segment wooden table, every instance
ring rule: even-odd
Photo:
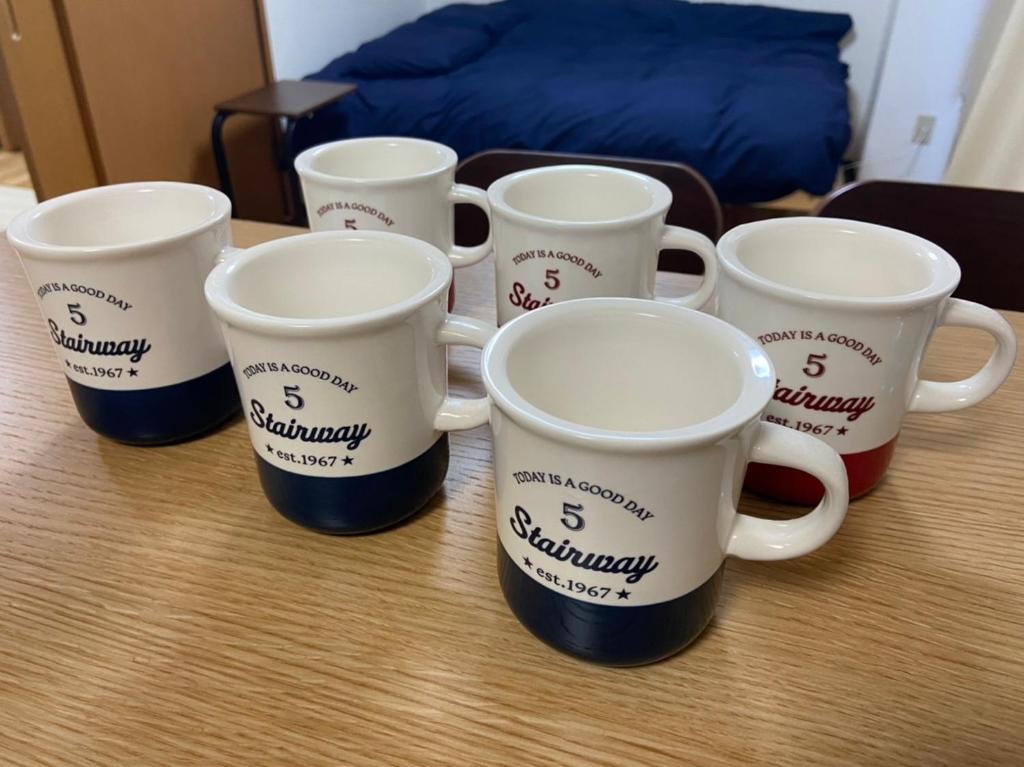
[[[888,482],[854,505],[837,539],[812,556],[785,563],[730,562],[716,620],[687,652],[655,666],[620,671],[586,664],[552,651],[526,633],[506,608],[496,581],[490,438],[485,428],[452,435],[453,462],[445,490],[426,512],[398,529],[372,536],[333,539],[296,528],[273,511],[260,493],[243,421],[190,444],[146,449],[121,446],[95,436],[78,419],[17,259],[4,249],[0,261],[0,623],[0,763],[7,765],[567,765],[735,764],[844,765],[1022,764],[1024,757],[1024,380],[1020,365],[998,394],[972,411],[909,417]],[[967,331],[942,330],[930,354],[927,370],[948,377],[978,368],[988,348]],[[459,271],[458,310],[494,319],[490,266]],[[295,230],[236,221],[236,243],[248,246]],[[474,352],[459,350],[451,363],[457,388],[477,391]],[[779,515],[781,507],[751,499],[746,510]],[[1008,314],[1019,335],[1024,336],[1024,314]]]

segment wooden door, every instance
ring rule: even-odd
[[[100,178],[106,183],[155,179],[186,180],[217,187],[217,177],[210,144],[210,128],[215,103],[267,84],[269,77],[257,0],[57,0],[67,32],[69,50],[95,147]],[[284,186],[274,166],[276,130],[268,120],[238,115],[225,124],[225,139],[239,216],[280,221],[284,208]]]
[[[65,48],[56,6],[46,0],[0,0],[0,48],[23,130],[23,148],[38,199],[43,199],[95,185],[100,182]]]
[[[2,50],[0,48],[0,149],[8,151],[15,151],[20,150],[22,145],[20,121]]]

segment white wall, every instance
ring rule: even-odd
[[[899,0],[891,36],[861,159],[859,179],[880,178],[939,181],[945,169],[960,125],[965,77],[975,39],[988,6],[988,0]],[[937,119],[929,145],[921,146],[911,142],[918,115],[932,115]]]
[[[264,10],[272,64],[276,79],[299,79],[322,68],[333,59],[425,13],[425,0],[263,0]]]

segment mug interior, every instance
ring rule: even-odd
[[[736,403],[743,391],[745,358],[719,338],[684,317],[617,311],[598,314],[569,315],[528,330],[510,347],[506,360],[507,380],[518,395],[529,404],[555,418],[591,428],[622,432],[661,432],[693,426],[719,416]]]
[[[220,213],[217,197],[201,187],[170,185],[145,186],[130,185],[106,187],[54,201],[58,204],[40,206],[38,213],[29,219],[25,233],[38,244],[61,247],[111,247],[168,238],[193,230],[215,219]]]
[[[812,225],[797,223],[753,230],[735,240],[735,259],[751,273],[767,281],[798,290],[832,296],[854,298],[891,298],[917,293],[933,286],[939,257],[927,242],[878,228],[867,229],[843,225],[841,221],[832,225]]]
[[[503,191],[504,204],[525,216],[575,223],[589,223],[621,219],[638,215],[652,210],[656,203],[653,180],[629,173],[594,168],[556,167],[534,172],[527,172],[509,182]]]
[[[397,139],[363,140],[345,141],[330,145],[316,151],[309,166],[312,170],[334,177],[360,180],[395,179],[432,173],[454,164],[454,153],[447,147],[432,142]]]
[[[417,248],[415,241],[403,242],[394,239],[338,238],[303,235],[282,241],[253,258],[243,260],[234,268],[228,286],[228,295],[234,303],[251,312],[276,318],[304,320],[346,318],[401,304],[423,292],[439,275],[437,265]]]

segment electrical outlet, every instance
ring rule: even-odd
[[[928,145],[931,140],[936,121],[936,117],[932,115],[919,115],[915,123],[912,139],[912,143],[918,145]]]

